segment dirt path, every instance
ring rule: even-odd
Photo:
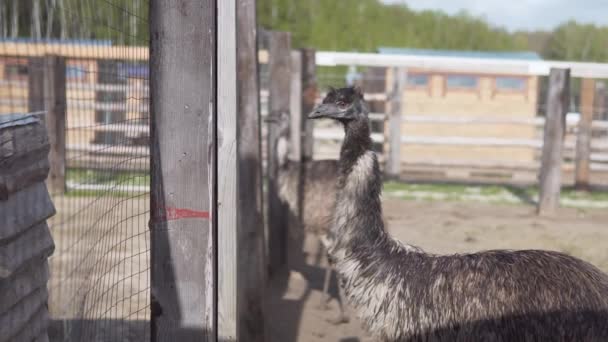
[[[587,260],[608,272],[608,209],[562,209],[554,218],[539,218],[534,215],[534,208],[530,206],[451,202],[422,202],[385,198],[384,210],[391,234],[401,240],[435,253],[458,253],[499,248],[518,249],[537,248],[561,251]],[[332,300],[328,312],[319,308],[324,270],[319,264],[325,262],[314,236],[307,236],[304,244],[305,258],[291,273],[288,282],[274,281],[270,295],[269,312],[272,341],[291,342],[339,341],[343,342],[372,341],[361,329],[358,321],[352,316],[350,323],[336,326],[326,321],[338,314],[336,301]],[[334,297],[337,290],[333,287]]]

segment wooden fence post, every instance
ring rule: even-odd
[[[592,125],[594,113],[595,80],[586,78],[582,80],[581,87],[580,120],[578,126],[577,140],[576,144],[575,169],[575,189],[580,190],[588,191],[590,182],[590,157],[591,153]]]
[[[257,53],[256,10],[255,0],[237,0],[237,85],[238,107],[236,111],[238,116],[238,153],[239,163],[238,198],[239,202],[238,233],[238,282],[237,295],[239,324],[238,341],[266,342],[265,333],[264,296],[266,268],[265,259],[262,199],[262,166],[260,136],[261,136]]]
[[[281,139],[285,140],[283,134],[290,106],[290,86],[291,82],[290,51],[290,34],[286,32],[269,32],[269,61],[268,65],[269,71],[269,119],[267,149],[268,200],[268,240],[269,274],[274,275],[281,270],[286,263],[287,253],[287,222],[286,207],[279,197],[279,188],[278,183],[280,160],[287,156],[281,155],[287,152],[281,150]]]
[[[218,104],[215,81],[218,59],[215,39],[218,28],[216,10],[217,0],[150,0],[150,6],[151,72],[150,89],[151,111],[151,216],[150,224],[151,256],[151,337],[154,342],[197,341],[215,342],[217,338],[218,312],[216,297],[218,291],[216,266],[217,260],[217,187],[216,152],[225,145],[217,145],[215,112]]]
[[[50,145],[49,160],[50,167],[48,179],[48,183],[50,188],[53,193],[64,193],[66,188],[66,180],[65,176],[66,168],[66,112],[67,108],[66,95],[66,67],[65,58],[56,56],[46,56],[44,59],[44,77],[43,87],[44,107],[47,112],[45,119],[48,131]]]
[[[595,106],[594,116],[599,120],[608,120],[608,113],[606,105],[606,88],[604,82],[597,82],[596,85],[595,94],[594,99],[595,97],[594,108]]]
[[[44,105],[44,59],[43,57],[30,57],[28,60],[28,112],[32,113],[35,112],[40,112],[45,110]]]
[[[301,126],[304,131],[302,138],[302,160],[312,160],[313,158],[314,141],[313,132],[314,124],[312,120],[307,120],[308,114],[314,109],[318,91],[316,73],[316,51],[313,49],[302,49],[302,55],[301,59],[302,69],[301,73],[302,77],[302,93]]]
[[[570,69],[557,69],[553,68],[550,72],[549,81],[549,86],[547,94],[547,105],[540,175],[540,189],[537,211],[539,215],[550,215],[556,211],[559,205],[559,201],[561,188],[561,176],[562,154],[563,145],[565,130],[565,118],[569,102],[570,90]]]
[[[237,0],[222,0],[217,2],[217,102],[216,106],[217,118],[217,137],[222,137],[216,140],[217,161],[216,168],[217,203],[218,271],[217,275],[218,279],[218,341],[236,341],[240,327],[238,307],[244,293],[239,283],[247,280],[239,279],[244,273],[240,272],[238,260],[240,256],[252,260],[256,255],[242,255],[237,242],[241,240],[239,225],[241,210],[241,204],[255,207],[255,203],[246,204],[239,200],[239,181],[241,166],[239,162],[241,143],[238,139],[238,101],[237,70],[238,66],[237,57]]]
[[[303,157],[303,149],[302,149],[305,131],[303,133],[304,122],[302,118],[302,108],[303,104],[302,99],[302,55],[301,51],[295,50],[291,52],[291,76],[290,99],[290,141],[289,160],[300,163]]]
[[[386,173],[389,178],[397,179],[400,177],[401,165],[401,118],[405,100],[405,88],[407,80],[407,71],[402,68],[393,68],[392,87],[390,105],[390,114],[388,122],[389,128],[389,135],[388,139],[389,143],[389,151],[388,155]]]

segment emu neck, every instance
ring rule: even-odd
[[[366,119],[358,119],[360,120],[351,121],[344,124],[345,132],[345,138],[341,150],[339,163],[340,163],[341,176],[345,176],[351,171],[353,166],[357,163],[358,159],[363,156],[366,152],[371,151],[372,143],[370,132],[369,121]]]
[[[339,164],[340,172],[337,191],[336,211],[332,228],[329,235],[330,241],[330,254],[332,249],[336,251],[342,249],[360,248],[373,243],[386,236],[382,216],[382,211],[380,199],[382,180],[376,156],[371,150],[372,144],[368,119],[363,118],[358,120],[345,123],[345,138],[341,150]]]

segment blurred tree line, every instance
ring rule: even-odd
[[[294,47],[314,47],[321,50],[332,50],[370,52],[381,46],[444,49],[505,51],[528,50],[539,52],[544,58],[552,59],[608,62],[608,28],[568,21],[551,31],[522,31],[511,33],[504,29],[492,26],[482,19],[463,12],[456,15],[447,15],[439,11],[414,11],[401,4],[384,4],[378,0],[257,0],[258,21],[261,27],[292,32]],[[111,40],[114,44],[145,45],[148,41],[148,0],[0,0],[0,37],[18,37]]]
[[[507,51],[529,50],[537,52],[547,59],[608,62],[608,27],[601,27],[569,21],[559,26],[552,31],[520,31],[512,33],[489,24],[484,20],[464,12],[451,16],[439,11],[415,11],[402,4],[384,4],[377,0],[311,0],[305,1],[283,0],[257,0],[258,23],[265,28],[292,32],[293,44],[298,47],[308,46],[323,50],[370,52],[381,46],[441,49]]]
[[[46,39],[50,38],[69,39],[87,39],[110,40],[115,44],[138,45],[147,45],[148,39],[148,0],[0,0],[0,37],[7,38],[25,38]]]

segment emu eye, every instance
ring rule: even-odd
[[[340,107],[345,107],[346,103],[343,101],[337,101],[336,104]]]

